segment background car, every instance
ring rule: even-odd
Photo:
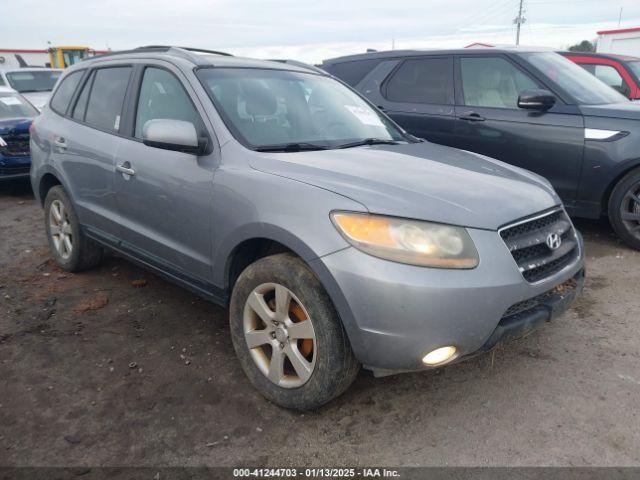
[[[0,181],[23,179],[28,178],[31,161],[29,145],[30,138],[29,129],[33,119],[38,113],[37,109],[18,93],[6,87],[0,87]]]
[[[579,65],[605,83],[627,97],[632,100],[640,100],[640,58],[630,56],[609,54],[566,52],[559,52],[564,56]]]
[[[640,108],[569,60],[554,52],[522,49],[483,48],[441,51],[395,51],[371,53],[325,60],[322,67],[360,92],[412,134],[434,142],[480,153],[535,172],[547,178],[562,198],[569,213],[577,217],[598,218],[605,214],[618,235],[633,248],[640,248]]]
[[[45,105],[56,83],[62,72],[60,69],[40,68],[22,68],[11,70],[1,70],[0,75],[2,83],[23,95],[34,106],[39,110]]]

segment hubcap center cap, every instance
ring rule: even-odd
[[[288,333],[286,329],[287,328],[281,327],[280,326],[276,328],[275,332],[276,338],[279,342],[284,343],[287,339],[288,341]]]

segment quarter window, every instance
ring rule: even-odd
[[[142,138],[144,126],[149,120],[158,119],[169,119],[186,121],[192,123],[198,130],[202,130],[200,118],[188,95],[177,78],[172,74],[163,69],[149,67],[145,69],[138,102],[135,129],[135,138]]]
[[[82,77],[83,71],[77,71],[65,76],[57,89],[51,101],[51,108],[58,113],[62,115],[66,114],[70,101]]]
[[[525,74],[507,60],[497,57],[479,57],[475,58],[463,57],[461,61],[461,71],[464,101],[465,105],[471,106],[516,109],[519,95],[523,90],[541,88],[540,84]]]
[[[112,68],[104,68],[97,70],[94,74],[93,84],[86,108],[85,121],[89,125],[101,130],[109,132],[118,132],[120,125],[123,104],[131,69],[130,67],[114,67]]]
[[[74,108],[72,117],[77,120],[84,121],[86,111],[87,103],[93,80],[93,74],[92,76],[86,81]]]
[[[424,58],[422,59],[412,59],[404,61],[387,83],[386,90],[386,96],[389,101],[409,103],[444,104],[454,104],[452,64],[451,58]]]

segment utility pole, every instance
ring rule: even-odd
[[[623,8],[624,7],[620,7],[619,17],[618,22],[618,27],[620,27],[622,18]]]
[[[513,24],[514,22],[517,26],[516,37],[516,43],[515,41],[516,46],[518,46],[520,41],[520,35],[521,25],[526,22],[526,20],[523,15],[523,6],[524,0],[520,0],[519,3],[519,7],[518,16],[514,19]]]

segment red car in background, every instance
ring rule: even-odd
[[[630,56],[610,54],[572,52],[558,52],[579,65],[605,83],[618,91],[632,100],[640,101],[640,58]]]

